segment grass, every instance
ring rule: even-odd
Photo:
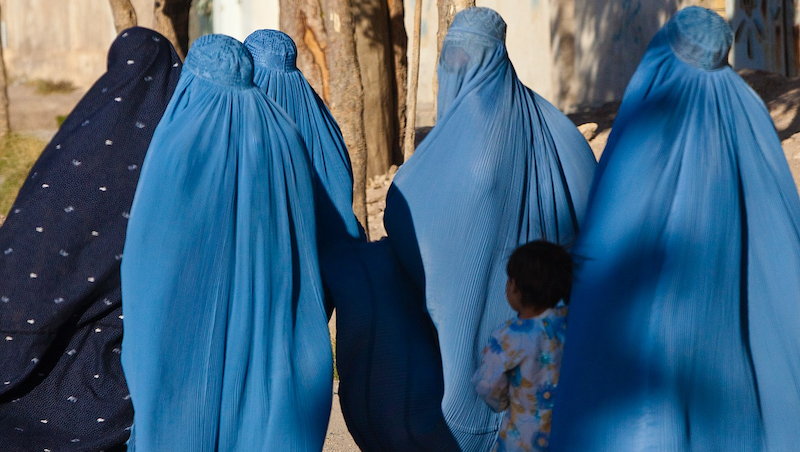
[[[34,163],[41,153],[46,143],[34,137],[17,134],[12,132],[5,137],[0,138],[0,215],[5,216],[11,207],[21,186]]]
[[[336,342],[335,338],[331,337],[331,343],[333,355],[333,379],[338,381],[339,379],[338,370],[336,364]]]
[[[29,82],[29,84],[33,86],[38,94],[46,95],[53,94],[62,94],[69,93],[78,88],[70,81],[62,80],[57,81],[46,79],[36,79]]]

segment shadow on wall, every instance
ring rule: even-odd
[[[718,0],[667,0],[656,2],[649,0],[620,0],[611,2],[603,0],[575,0],[574,12],[561,9],[553,16],[559,23],[574,14],[573,34],[558,26],[558,39],[553,39],[554,57],[566,71],[562,78],[574,71],[567,106],[596,107],[607,102],[620,100],[626,87],[650,41],[669,18],[679,9],[692,5],[714,8],[722,14],[724,3]],[[798,44],[800,30],[795,30],[796,0],[728,0],[727,5],[727,16],[735,35],[734,47],[731,57],[736,69],[746,68],[769,71],[794,76],[797,70],[800,51]],[[569,67],[568,60],[570,51],[574,51],[574,67]],[[563,88],[560,93],[562,101],[565,95]]]
[[[658,2],[650,0],[622,0],[610,2],[603,0],[576,0],[575,9],[575,65],[576,101],[577,105],[596,106],[607,102],[621,99],[628,82],[645,52],[650,41],[660,28],[679,8],[690,2],[679,0],[669,0]]]

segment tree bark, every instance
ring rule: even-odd
[[[397,95],[397,86],[394,64],[395,57],[392,42],[390,15],[387,0],[360,0],[350,2],[353,6],[353,16],[355,28],[355,41],[364,97],[364,132],[367,145],[367,177],[384,174],[394,162],[400,163],[400,145],[398,140]]]
[[[118,34],[124,30],[133,27],[137,25],[137,18],[134,7],[129,0],[108,0],[113,14],[115,28]]]
[[[436,63],[438,68],[438,62],[443,42],[455,15],[460,11],[467,8],[476,6],[476,0],[438,0],[438,18]],[[437,107],[438,83],[438,78],[435,72],[433,80],[433,91],[434,107],[433,109],[434,121],[437,116],[436,111]]]
[[[422,0],[416,0],[415,7],[413,42],[413,50],[411,64],[411,69],[410,86],[407,95],[408,114],[406,120],[406,124],[404,148],[404,160],[408,160],[413,154],[415,150],[415,133],[416,119],[417,99],[419,75],[420,59],[421,25],[421,16]]]
[[[10,132],[9,107],[8,91],[7,87],[8,81],[2,46],[0,44],[0,137],[4,137]],[[0,18],[2,18],[2,11],[0,11]]]
[[[189,11],[191,6],[192,0],[155,0],[154,5],[154,29],[159,32],[170,40],[181,59],[185,58],[189,45]]]
[[[399,151],[403,150],[406,125],[406,116],[408,88],[408,61],[407,57],[408,45],[408,38],[405,27],[404,18],[405,14],[404,7],[404,2],[401,0],[388,0],[389,7],[390,25],[394,56],[394,63],[396,90],[397,108],[397,127],[398,133],[397,142]],[[403,162],[404,158],[401,151],[395,158],[395,163]]]
[[[330,81],[330,100],[329,105],[340,127],[351,158],[354,180],[353,205],[355,215],[369,234],[366,203],[367,147],[364,131],[364,91],[362,87],[361,70],[356,53],[355,30],[351,0],[324,0],[324,24],[327,32],[328,44],[326,55],[331,74]]]
[[[550,3],[551,49],[552,60],[558,70],[551,71],[551,78],[555,92],[552,101],[561,111],[570,111],[575,107],[576,101],[575,56],[575,0],[558,0]]]
[[[319,0],[280,0],[280,29],[292,38],[298,48],[297,65],[311,85],[322,98],[326,104],[330,105],[330,71],[326,52],[328,48],[328,40],[324,22],[322,8]]]

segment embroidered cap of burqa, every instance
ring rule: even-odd
[[[352,205],[353,191],[353,177],[348,153],[339,127],[328,109],[296,66],[297,48],[291,38],[281,31],[273,30],[258,30],[251,34],[244,42],[253,57],[255,66],[254,82],[292,118],[300,130],[312,163],[313,169],[318,241],[322,247],[336,240],[363,239],[364,235],[353,213]]]
[[[514,314],[505,299],[505,263],[512,251],[521,244],[540,238],[563,244],[572,243],[583,216],[595,162],[588,144],[567,117],[520,82],[508,57],[504,42],[506,26],[499,14],[488,8],[469,8],[457,14],[444,41],[439,66],[439,121],[414,154],[399,170],[388,195],[385,222],[390,242],[414,281],[424,289],[427,308],[438,332],[444,375],[443,412],[450,428],[463,450],[487,450],[493,442],[503,414],[494,414],[475,392],[470,381],[490,332]]]
[[[195,41],[187,56],[180,82],[153,138],[133,204],[122,266],[125,325],[122,359],[135,411],[134,425],[129,446],[134,451],[287,451],[319,451],[323,444],[331,403],[332,357],[317,262],[311,168],[301,137],[290,119],[253,82],[253,58],[241,43],[224,35],[206,35]]]
[[[726,63],[733,35],[727,23],[712,11],[692,6],[677,13],[654,38],[628,87],[594,183],[586,220],[573,252],[579,260],[570,308],[569,333],[554,410],[552,450],[560,452],[640,450],[677,451],[783,451],[796,449],[800,434],[800,347],[800,200],[774,127],[762,101]]]
[[[0,232],[0,395],[0,450],[113,450],[124,445],[133,416],[119,357],[122,329],[119,267],[131,203],[147,147],[177,83],[180,72],[180,61],[168,40],[156,32],[142,28],[132,28],[123,32],[110,47],[107,70],[75,107],[32,168]]]

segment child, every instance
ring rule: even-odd
[[[494,452],[507,451],[548,451],[554,391],[558,381],[566,326],[566,307],[561,301],[567,302],[572,282],[572,263],[570,255],[558,245],[544,241],[534,241],[518,248],[512,253],[507,266],[506,294],[509,304],[518,314],[493,332],[482,354],[482,361],[472,380],[478,395],[496,412],[506,411],[494,448]]]

